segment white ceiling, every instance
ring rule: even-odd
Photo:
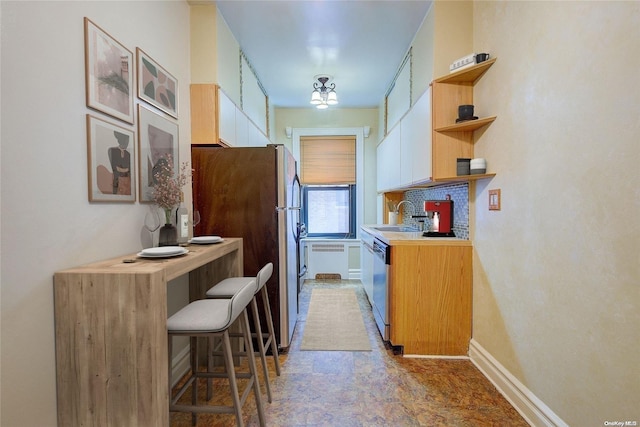
[[[273,105],[277,107],[311,107],[309,102],[315,75],[330,74],[335,84],[340,108],[377,107],[386,93],[432,2],[420,0],[407,1],[383,0],[332,0],[262,1],[222,0],[215,3],[255,70]]]

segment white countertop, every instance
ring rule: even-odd
[[[468,240],[455,237],[424,237],[421,231],[407,232],[382,231],[375,228],[389,226],[388,224],[372,224],[370,225],[362,225],[362,230],[370,234],[388,244],[393,245],[431,245],[454,246],[471,246],[471,242]],[[402,227],[403,223],[397,226]]]

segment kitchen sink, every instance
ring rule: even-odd
[[[380,226],[372,227],[375,229],[379,231],[388,232],[417,232],[421,231],[418,228],[409,226],[404,226],[390,225],[388,226]]]

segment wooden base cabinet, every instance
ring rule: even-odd
[[[472,247],[468,241],[460,241],[460,246],[452,245],[447,240],[447,245],[391,245],[391,264],[389,274],[390,340],[392,345],[404,347],[404,355],[445,355],[454,356],[467,355],[471,336],[472,312]]]

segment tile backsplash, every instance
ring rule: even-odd
[[[465,239],[469,239],[469,192],[468,183],[457,184],[438,187],[411,190],[404,192],[404,200],[408,200],[415,206],[416,210],[415,215],[425,215],[423,209],[425,200],[446,200],[446,196],[450,195],[453,202],[454,218],[453,231],[458,238]],[[411,208],[404,209],[402,223],[407,224],[417,224],[418,219],[410,218],[414,214]],[[427,218],[426,221],[430,224],[431,220]]]

